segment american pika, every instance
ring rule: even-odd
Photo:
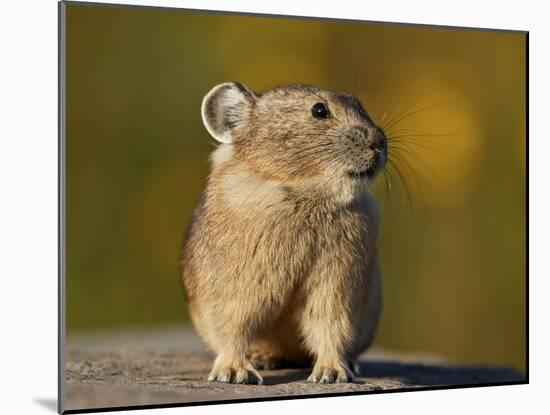
[[[309,381],[322,383],[349,382],[357,375],[357,356],[372,343],[381,310],[381,291],[376,242],[379,222],[376,202],[366,188],[387,161],[386,137],[354,96],[300,84],[280,86],[257,94],[240,83],[223,83],[213,88],[203,99],[201,111],[205,128],[220,144],[211,156],[211,169],[204,192],[189,227],[182,254],[183,276],[192,321],[206,344],[217,356],[207,380],[236,383],[263,383],[257,369],[272,369],[286,365],[313,366]]]

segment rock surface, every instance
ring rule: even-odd
[[[325,385],[306,383],[309,370],[293,369],[261,372],[264,379],[264,385],[239,385],[212,383],[206,381],[212,362],[212,356],[207,353],[191,329],[184,327],[173,327],[151,331],[127,331],[105,332],[84,336],[72,336],[67,339],[65,410],[78,409],[163,404],[169,404],[296,395],[311,395],[403,389],[426,387],[524,381],[524,376],[512,369],[493,367],[453,366],[442,359],[427,355],[394,353],[375,349],[368,352],[360,361],[362,375],[354,383]]]

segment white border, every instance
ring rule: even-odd
[[[0,303],[3,327],[2,347],[3,413],[54,413],[36,401],[49,400],[51,405],[56,396],[57,338],[57,5],[55,0],[3,1],[0,11],[1,66],[0,169],[0,275],[3,283]],[[111,2],[190,8],[417,23],[523,30],[530,30],[530,203],[530,329],[530,385],[317,399],[166,409],[162,413],[195,414],[279,413],[283,411],[310,413],[369,413],[420,412],[424,414],[515,413],[537,407],[547,407],[546,394],[549,342],[547,314],[550,273],[547,264],[546,235],[550,234],[548,215],[549,211],[547,156],[550,152],[547,109],[550,104],[548,82],[550,71],[548,48],[550,43],[545,3],[532,1],[470,1],[453,2],[414,0],[361,2],[356,0],[320,1],[279,0],[270,2],[247,0],[143,1],[130,0]],[[154,413],[151,409],[140,414]]]

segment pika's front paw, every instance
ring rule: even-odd
[[[251,367],[235,367],[228,366],[219,368],[214,367],[208,377],[208,382],[234,383],[239,384],[256,384],[260,385],[264,382],[260,374]]]
[[[346,383],[354,381],[354,376],[352,372],[346,367],[342,365],[336,365],[332,367],[322,366],[316,365],[307,380],[308,382],[325,384],[330,383]]]

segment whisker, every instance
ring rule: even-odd
[[[393,124],[394,121],[408,111],[411,110],[425,100],[435,93],[441,87],[436,87],[429,92],[423,96],[421,98],[411,105],[407,106],[404,110],[400,111],[393,119],[389,121],[389,124]],[[386,125],[388,126],[383,127],[384,130],[388,129],[390,125]]]
[[[356,77],[356,67],[357,65],[356,56],[354,53],[353,58],[354,62],[353,67],[353,75],[352,90],[352,94],[355,96]]]
[[[388,172],[385,166],[382,170],[382,174],[384,179],[385,188],[387,197],[391,202],[391,183],[388,178]]]
[[[405,137],[443,137],[460,135],[464,133],[464,131],[460,131],[462,132],[449,133],[431,134],[423,133],[425,134],[404,134],[400,135],[386,136],[387,139],[391,139]]]
[[[414,213],[414,207],[412,202],[412,198],[406,181],[398,166],[393,160],[389,159],[388,160],[389,166],[396,172],[401,182],[403,189],[405,190],[404,195],[406,196],[409,206],[410,207],[412,212]],[[404,198],[403,201],[406,205],[405,199]],[[402,195],[403,197],[403,192]]]
[[[410,164],[406,157],[401,157],[399,154],[398,158],[400,159],[400,163],[402,164],[405,169],[409,171],[409,176],[414,182],[418,191],[418,195],[423,206],[425,205],[424,201],[424,197],[421,186],[420,185],[419,179],[416,173]]]
[[[418,157],[416,153],[409,149],[405,149],[401,148],[402,149],[397,149],[393,152],[393,156],[396,156],[400,158],[404,162],[409,163],[408,158],[408,157],[404,155],[399,153],[399,151],[403,151],[407,153],[407,155],[412,156],[415,162],[417,162],[419,166],[423,168],[434,182],[436,181],[435,175],[433,172],[424,161],[419,157]]]
[[[397,77],[395,77],[393,83],[391,91],[390,109],[384,113],[380,123],[381,124],[383,123],[387,115],[393,114],[393,112],[396,108],[395,91],[397,83]]]
[[[405,146],[410,145],[415,146],[431,152],[434,154],[438,155],[438,156],[446,158],[446,156],[442,153],[427,146],[422,143],[420,143],[412,141],[396,141],[398,142],[389,143],[387,144],[388,148],[397,148],[395,149],[404,148],[408,148]]]
[[[451,102],[448,100],[446,101],[440,102],[414,111],[396,118],[385,127],[384,130],[389,130],[404,120],[411,117],[412,116],[421,112],[440,106],[449,102]]]

